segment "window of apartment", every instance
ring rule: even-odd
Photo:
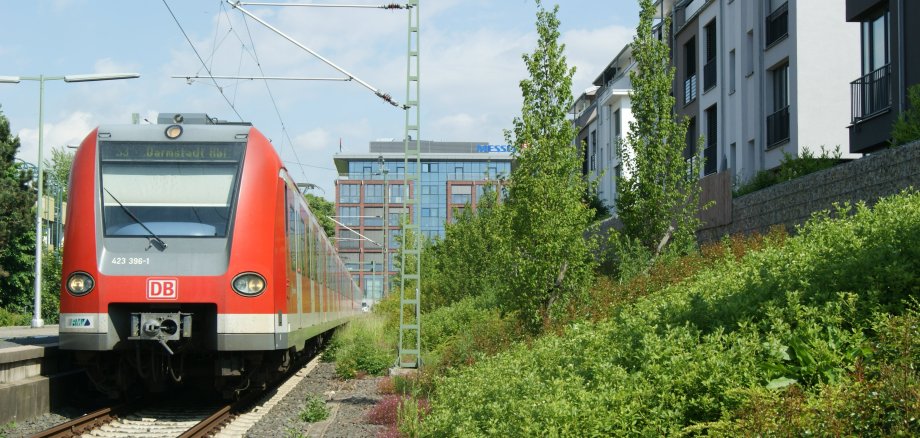
[[[706,62],[704,66],[704,91],[714,87],[717,82],[717,51],[716,28],[716,21],[714,20],[707,24],[704,29]]]
[[[360,222],[360,207],[354,206],[356,207],[339,207],[339,221],[343,224],[349,226],[358,226]]]
[[[885,66],[889,63],[888,30],[888,25],[889,16],[888,11],[884,11],[867,21],[862,22],[862,74],[868,74]]]
[[[356,233],[352,231],[344,229],[341,229],[337,231],[338,240],[337,238],[338,247],[341,249],[356,249],[360,248],[360,239]]]
[[[767,148],[772,147],[790,138],[789,115],[789,95],[788,72],[789,68],[788,64],[784,64],[770,71],[773,111],[767,118]]]
[[[355,204],[360,203],[360,184],[343,184],[339,186],[340,203],[345,204]]]
[[[461,204],[472,203],[472,186],[468,185],[452,185],[451,188],[451,197],[450,204]]]
[[[383,207],[365,207],[363,217],[364,225],[367,226],[379,227],[383,225]]]
[[[369,184],[365,186],[365,203],[383,203],[383,184]]]
[[[589,135],[590,141],[590,165],[589,170],[596,170],[597,148],[596,130],[592,130]]]
[[[685,71],[684,90],[684,104],[687,105],[696,99],[697,92],[696,59],[696,43],[695,38],[691,38],[688,42],[684,44],[684,53]]]
[[[854,123],[885,110],[891,107],[889,44],[889,14],[887,10],[882,10],[861,23],[862,76],[852,83],[852,107]]]
[[[786,0],[768,0],[769,14],[766,19],[765,28],[765,47],[768,48],[775,43],[788,35],[788,4]]]
[[[704,151],[704,175],[708,175],[717,172],[717,145],[718,133],[717,106],[713,105],[705,111],[706,121],[706,145]]]
[[[754,43],[753,30],[748,30],[746,40],[745,63],[745,75],[749,76],[753,75],[754,71]]]
[[[729,87],[729,93],[734,93],[736,89],[736,54],[735,50],[731,50],[729,54],[729,62],[730,66],[729,79],[730,80]]]
[[[613,130],[615,140],[620,140],[622,134],[621,127],[621,114],[619,108],[614,112],[613,119]]]
[[[698,138],[696,130],[696,118],[692,117],[688,121],[688,125],[686,135],[686,142],[683,155],[685,160],[689,162],[695,158],[696,154],[697,138]]]
[[[389,203],[402,203],[404,195],[404,184],[390,184],[389,187],[389,200],[388,198]]]

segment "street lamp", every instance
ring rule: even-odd
[[[31,322],[32,327],[37,328],[44,325],[41,315],[41,272],[43,233],[42,226],[43,168],[43,116],[44,82],[52,80],[62,80],[66,82],[88,82],[137,78],[141,76],[137,73],[118,73],[114,74],[90,74],[55,76],[0,76],[0,83],[19,83],[24,80],[29,81],[37,81],[40,85],[39,106],[38,145],[38,158],[37,162],[38,174],[37,178],[38,184],[36,211],[36,237],[35,260],[34,305],[33,318]]]

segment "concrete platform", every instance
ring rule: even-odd
[[[74,369],[69,365],[69,361],[61,355],[58,349],[58,325],[53,325],[41,328],[21,327],[0,327],[0,425],[12,421],[23,421],[50,412],[57,404],[62,403],[67,386],[76,378],[82,378],[82,370]]]

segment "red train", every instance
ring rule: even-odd
[[[98,388],[114,397],[141,383],[151,390],[163,390],[183,381],[212,384],[227,397],[253,386],[260,386],[290,366],[295,357],[313,349],[325,333],[360,314],[361,293],[268,140],[248,123],[221,123],[202,114],[161,115],[158,125],[102,125],[87,136],[76,152],[71,173],[63,262],[59,345],[62,350],[72,350]]]

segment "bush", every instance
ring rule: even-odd
[[[839,145],[832,151],[826,150],[824,146],[820,147],[821,153],[817,157],[812,151],[805,147],[800,157],[784,152],[778,171],[764,170],[757,172],[753,178],[746,183],[738,185],[733,191],[733,197],[739,197],[776,184],[798,178],[802,176],[832,167],[839,163],[842,156]]]
[[[848,412],[863,412],[859,423],[894,433],[913,433],[920,391],[915,366],[920,346],[915,335],[917,324],[900,318],[911,315],[904,303],[920,293],[920,194],[913,192],[879,201],[875,208],[842,206],[835,215],[819,214],[781,245],[766,245],[739,258],[728,240],[721,251],[712,251],[710,265],[675,284],[667,285],[614,309],[608,320],[570,325],[561,336],[549,336],[481,360],[440,380],[432,399],[432,411],[421,424],[420,435],[578,436],[711,434],[738,435],[775,434],[745,423],[769,416],[791,428],[779,430],[775,435],[803,435]],[[864,435],[866,430],[843,425],[842,435]],[[896,321],[893,329],[886,329],[885,321]]]
[[[324,359],[329,358],[336,362],[336,372],[339,377],[346,379],[355,378],[361,373],[376,375],[382,375],[392,364],[397,353],[391,347],[396,343],[387,337],[384,329],[385,321],[377,316],[370,316],[354,320],[336,332],[327,350],[330,353],[324,353]]]
[[[26,314],[15,313],[5,309],[0,308],[0,326],[26,326],[30,325],[31,321],[32,315]]]

